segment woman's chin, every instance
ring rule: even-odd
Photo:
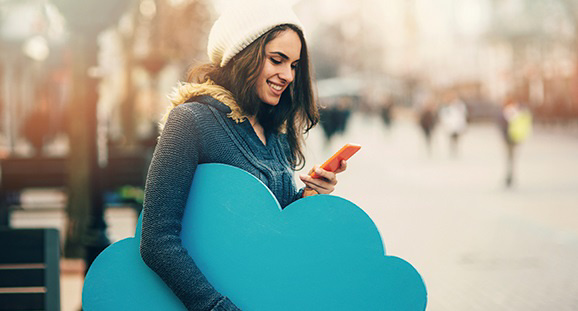
[[[271,106],[277,106],[279,104],[280,100],[280,98],[273,98],[269,97],[265,99],[266,100],[261,99],[263,103],[264,103]]]

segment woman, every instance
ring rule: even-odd
[[[189,310],[238,310],[234,303],[213,288],[181,245],[180,226],[191,182],[197,165],[204,163],[223,163],[238,167],[254,175],[267,185],[283,207],[302,197],[319,193],[331,193],[337,181],[334,173],[314,168],[324,178],[314,179],[308,176],[300,176],[306,187],[298,191],[293,180],[293,171],[303,166],[304,158],[302,149],[303,134],[318,122],[318,112],[314,101],[309,70],[309,58],[301,24],[290,8],[274,1],[247,4],[244,0],[242,6],[232,7],[217,20],[209,35],[208,53],[211,63],[197,67],[189,72],[188,83],[180,84],[172,99],[173,108],[168,115],[151,163],[146,185],[141,243],[141,254],[145,263],[162,278]],[[345,170],[347,164],[343,161],[338,172]]]

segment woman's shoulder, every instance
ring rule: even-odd
[[[207,118],[212,118],[213,114],[211,110],[207,104],[197,101],[191,101],[179,105],[171,109],[171,111],[169,114],[169,119],[173,119],[177,118],[181,119],[193,119],[197,121]]]
[[[173,108],[171,112],[173,113],[180,114],[192,114],[196,115],[201,114],[206,114],[210,113],[210,109],[207,106],[207,105],[197,101],[190,101],[179,105]]]
[[[193,101],[181,104],[172,108],[167,117],[165,126],[163,128],[167,126],[172,127],[183,127],[187,128],[194,127],[194,128],[207,126],[214,123],[214,115],[206,105],[198,102]]]
[[[200,96],[191,99],[183,104],[177,106],[172,110],[183,111],[183,113],[204,114],[210,114],[212,110],[216,109],[218,111],[224,113],[230,113],[231,109],[227,106],[219,101],[209,96]]]

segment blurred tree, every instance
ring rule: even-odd
[[[71,33],[69,43],[72,56],[73,76],[71,102],[69,106],[69,139],[70,143],[69,164],[69,179],[68,184],[69,194],[67,212],[69,221],[66,234],[65,257],[85,257],[88,266],[99,252],[109,244],[106,236],[99,166],[97,160],[96,123],[98,94],[96,77],[89,75],[89,68],[97,66],[97,35],[106,28],[112,25],[126,9],[128,1],[104,0],[79,1],[71,0],[52,0],[65,18]]]

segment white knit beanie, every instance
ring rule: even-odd
[[[296,26],[304,33],[303,27],[300,21],[286,1],[268,0],[238,0],[226,9],[214,24],[210,32],[208,40],[208,55],[211,62],[223,67],[237,54],[269,30],[279,25],[286,24],[292,24]]]

